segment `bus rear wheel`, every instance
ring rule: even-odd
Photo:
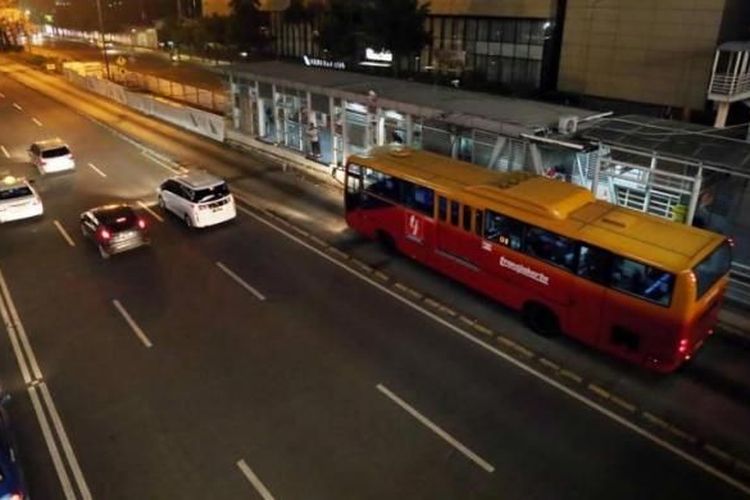
[[[555,313],[546,306],[534,302],[530,302],[525,305],[523,309],[523,319],[525,324],[533,331],[537,334],[544,337],[554,337],[560,333],[559,319]]]

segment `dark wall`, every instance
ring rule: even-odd
[[[719,32],[718,44],[729,41],[746,41],[750,40],[750,0],[725,0],[724,12]]]

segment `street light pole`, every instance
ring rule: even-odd
[[[102,49],[103,59],[104,59],[106,75],[108,80],[111,80],[109,61],[106,49],[106,44],[104,36],[104,32],[103,19],[101,7],[100,0],[96,0],[97,11],[98,15],[99,27]]]

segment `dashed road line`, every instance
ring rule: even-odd
[[[180,174],[184,173],[184,169],[174,167],[170,165],[166,162],[156,156],[148,150],[142,150],[143,157],[144,156],[163,168],[164,168],[174,174]]]
[[[217,261],[216,264],[219,269],[220,269],[237,283],[248,291],[261,301],[265,301],[266,297],[260,292],[249,284],[234,272],[228,268],[222,263]]]
[[[0,150],[6,158],[10,158],[10,155],[8,151],[5,146],[1,145],[0,146]]]
[[[163,223],[164,221],[163,217],[161,216],[148,206],[147,204],[140,200],[137,201],[137,202],[139,206],[145,210],[146,211],[159,222]]]
[[[58,220],[54,220],[54,224],[57,229],[62,236],[69,245],[69,246],[74,247],[76,246],[75,243],[71,237]]]
[[[128,324],[136,335],[147,348],[151,348],[153,345],[150,340],[119,301],[115,299],[112,303]]]
[[[610,398],[610,394],[608,391],[601,387],[595,384],[591,383],[588,385],[588,389],[601,397],[605,399],[609,399]]]
[[[88,163],[88,166],[94,171],[102,177],[105,178],[107,177],[107,174],[97,167],[92,163]]]
[[[15,109],[19,111],[23,111],[23,108],[18,104],[14,102],[12,105]]]
[[[7,96],[4,93],[0,92],[0,98],[4,99]]]
[[[32,117],[32,121],[39,127],[43,127],[43,126],[42,122],[35,117]]]
[[[246,478],[261,496],[265,500],[274,500],[273,496],[267,488],[258,477],[246,463],[244,459],[241,459],[236,462],[237,466]]]
[[[379,384],[376,386],[379,391],[421,423],[432,431],[488,473],[494,472],[494,467],[437,425],[430,420],[383,385]]]
[[[541,364],[555,371],[559,371],[561,367],[557,364],[545,358],[541,357],[539,359],[540,364]]]

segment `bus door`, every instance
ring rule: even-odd
[[[573,284],[571,289],[567,331],[569,335],[579,339],[583,342],[593,345],[600,345],[602,332],[606,322],[602,320],[606,309],[605,304],[607,285],[611,267],[611,254],[604,250],[584,244],[580,244],[576,272],[579,277],[572,280]]]
[[[436,255],[444,262],[448,260],[473,271],[478,271],[477,258],[479,243],[479,237],[472,231],[475,211],[471,206],[464,204],[463,206],[458,202],[439,195],[438,200],[438,222],[436,232]]]

